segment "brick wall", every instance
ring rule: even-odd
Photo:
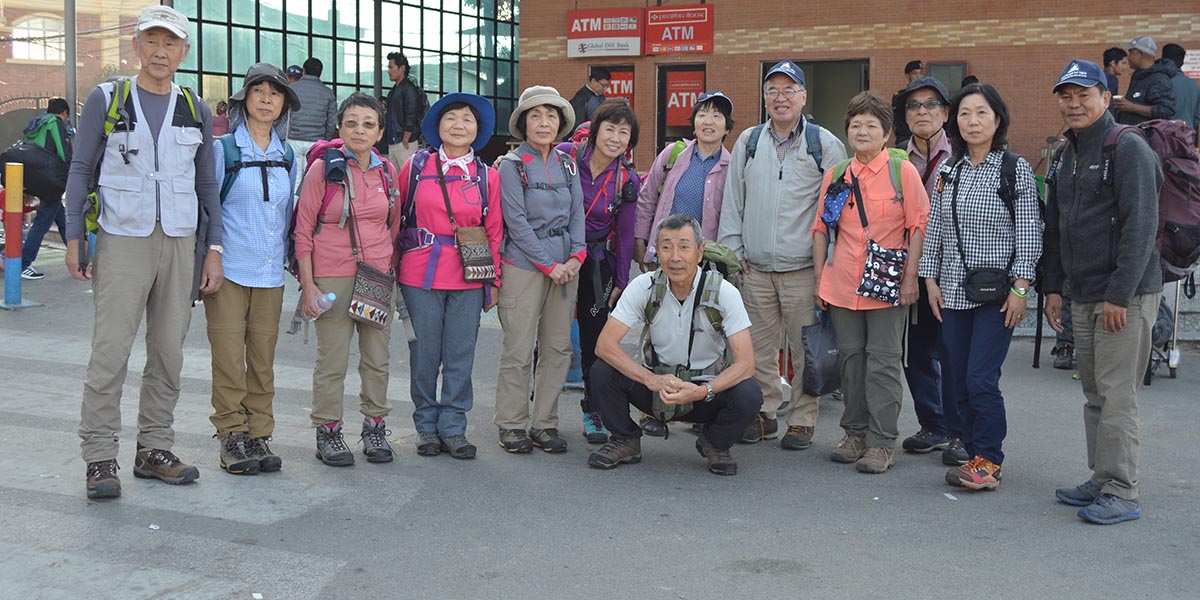
[[[1182,0],[1129,3],[1057,5],[1043,2],[963,2],[952,12],[931,10],[928,2],[862,0],[855,11],[812,2],[777,2],[773,0],[709,0],[716,13],[715,54],[592,59],[597,64],[634,64],[635,70],[636,110],[646,143],[637,151],[637,162],[643,169],[652,161],[655,122],[657,65],[706,63],[708,87],[723,89],[734,98],[737,130],[756,123],[760,115],[759,78],[762,63],[787,58],[809,61],[869,59],[871,88],[887,98],[904,84],[903,65],[914,58],[929,62],[967,61],[972,74],[997,87],[1008,103],[1013,120],[1008,134],[1013,148],[1036,164],[1047,136],[1060,132],[1064,125],[1049,90],[1065,63],[1074,57],[1100,61],[1103,50],[1140,35],[1152,35],[1160,46],[1171,41],[1200,51],[1200,5]],[[520,49],[520,84],[551,84],[568,98],[585,82],[588,59],[566,59],[567,8],[585,9],[641,6],[645,3],[629,0],[578,0],[569,4],[547,0],[524,0],[521,4]],[[685,5],[699,2],[663,0],[663,5]],[[781,13],[779,6],[788,6],[789,13]]]

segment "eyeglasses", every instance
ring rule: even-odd
[[[782,96],[786,99],[791,99],[795,97],[803,91],[803,89],[793,88],[781,90],[770,89],[764,92],[764,97],[772,100]]]
[[[351,120],[347,121],[343,121],[341,126],[349,130],[354,130],[360,127],[368,131],[376,129],[378,127],[378,123],[373,121],[368,121],[360,123],[356,121]]]
[[[916,111],[923,107],[928,111],[931,111],[938,106],[945,104],[943,101],[935,99],[931,99],[923,102],[910,101],[905,104],[906,110]]]

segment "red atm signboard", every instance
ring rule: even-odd
[[[687,127],[698,96],[705,91],[705,71],[669,71],[665,73],[666,79],[666,126],[672,126]]]
[[[642,8],[622,9],[574,10],[568,11],[568,19],[567,54],[568,58],[580,58],[614,56],[641,56],[641,50],[644,13]]]
[[[712,53],[714,36],[714,7],[710,5],[696,5],[694,6],[660,7],[650,7],[645,9],[644,55],[703,53]]]

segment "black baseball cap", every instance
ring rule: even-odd
[[[934,77],[930,76],[922,76],[909,83],[902,92],[899,100],[902,105],[906,103],[909,95],[919,89],[926,88],[933,88],[941,98],[943,102],[949,105],[951,101],[951,97],[946,87],[941,81]]]

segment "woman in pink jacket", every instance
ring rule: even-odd
[[[500,244],[503,236],[499,174],[474,155],[486,145],[495,127],[495,110],[484,97],[452,92],[433,105],[422,120],[422,134],[431,147],[412,156],[400,171],[400,196],[403,200],[403,226],[398,239],[399,259],[398,282],[412,319],[417,339],[410,342],[410,394],[415,406],[413,420],[419,437],[417,451],[422,456],[435,456],[444,451],[458,459],[474,459],[477,448],[466,439],[467,413],[473,406],[472,371],[481,311],[491,310],[499,296],[499,277],[489,283],[466,280],[459,248],[455,244],[455,229],[482,226],[485,230],[493,268],[499,273]],[[441,400],[437,396],[439,371],[442,379]]]
[[[382,135],[383,109],[377,99],[362,93],[351,94],[340,106],[337,116],[341,144],[331,151],[343,155],[348,188],[325,182],[325,158],[318,158],[307,169],[296,210],[295,245],[302,291],[301,308],[304,317],[316,317],[317,353],[313,376],[313,402],[311,419],[316,431],[318,459],[331,466],[350,466],[355,460],[342,435],[343,397],[351,340],[356,330],[359,337],[363,453],[369,462],[390,462],[393,458],[384,421],[391,409],[387,397],[390,332],[350,318],[349,306],[353,292],[358,259],[381,271],[388,272],[394,263],[394,241],[399,229],[399,206],[388,193],[396,189],[395,170],[372,149]],[[317,301],[331,291],[337,296],[333,305],[322,313]],[[322,211],[327,185],[339,186],[331,201]]]

